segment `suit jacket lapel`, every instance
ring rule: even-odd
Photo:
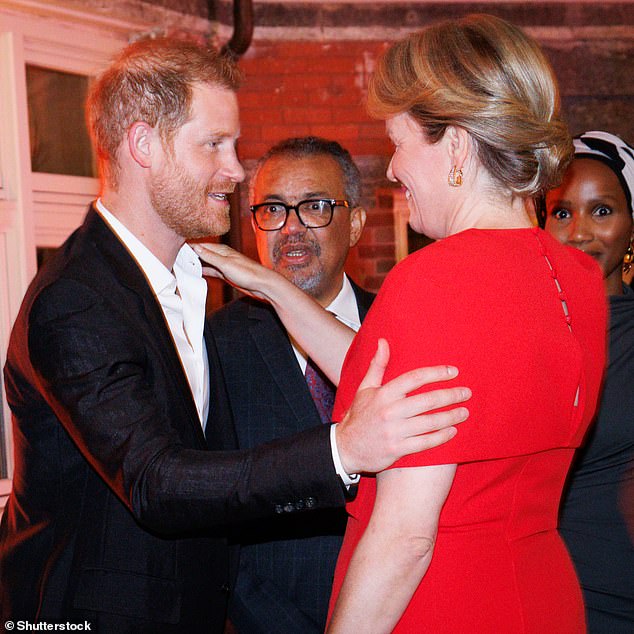
[[[356,284],[352,279],[348,278],[354,292],[359,312],[360,321],[363,322],[372,303],[376,296],[375,294],[365,290]]]
[[[269,371],[273,381],[286,400],[295,417],[300,421],[307,421],[306,428],[313,426],[319,422],[318,414],[309,392],[306,388],[305,380],[302,374],[287,334],[272,309],[266,306],[252,304],[249,308],[249,330],[254,343]]]
[[[254,303],[249,305],[249,329],[255,345],[268,368],[274,382],[279,390],[284,396],[289,406],[298,420],[308,420],[307,428],[319,423],[319,417],[310,393],[306,388],[305,380],[300,370],[287,334],[272,308],[264,304]],[[356,297],[361,322],[365,317],[375,295],[363,289],[350,280]]]
[[[146,336],[147,340],[159,351],[159,356],[165,360],[169,376],[175,382],[181,403],[175,403],[173,407],[181,409],[183,419],[192,425],[203,447],[206,443],[191,390],[162,309],[143,272],[129,252],[95,210],[91,208],[85,222],[86,231],[94,239],[93,244],[100,251],[119,282],[133,293],[138,303],[139,310],[138,319],[140,336]]]

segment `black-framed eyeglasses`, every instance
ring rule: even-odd
[[[299,202],[295,205],[290,205],[280,202],[268,202],[254,205],[250,207],[255,223],[260,230],[267,231],[273,231],[284,228],[291,210],[295,211],[301,224],[307,228],[321,228],[327,226],[331,223],[335,207],[340,206],[349,208],[350,204],[347,200],[327,199],[308,199]]]

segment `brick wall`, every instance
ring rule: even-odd
[[[345,42],[264,42],[256,41],[239,63],[246,74],[246,81],[240,93],[241,110],[244,140],[241,146],[244,158],[256,158],[274,142],[289,135],[312,134],[331,138],[335,137],[355,155],[381,155],[390,150],[385,138],[383,123],[370,120],[365,113],[363,102],[371,62],[384,47],[383,43]]]
[[[254,161],[274,142],[293,135],[315,134],[336,139],[349,149],[362,170],[368,222],[360,244],[352,253],[348,268],[359,282],[375,290],[394,263],[395,236],[391,197],[392,186],[384,176],[391,149],[384,135],[383,123],[369,120],[363,108],[364,91],[377,56],[393,40],[440,19],[452,19],[474,12],[490,12],[523,27],[542,44],[556,71],[561,86],[563,110],[573,134],[592,128],[607,129],[634,143],[634,83],[631,79],[634,56],[634,4],[633,0],[576,1],[416,0],[378,2],[371,0],[306,1],[298,0],[253,0],[254,40],[240,64],[247,76],[240,96],[243,128],[239,151],[249,174]],[[234,0],[64,0],[78,10],[142,22],[153,33],[189,34],[220,47],[232,35]],[[246,187],[241,187],[240,221],[234,224],[230,242],[255,256],[246,198]]]
[[[388,44],[389,38],[367,38],[367,26],[356,28],[356,37],[347,31],[345,40],[324,40],[318,31],[305,32],[299,28],[324,19],[324,10],[306,6],[305,10],[292,15],[274,16],[278,22],[285,18],[297,26],[275,29],[276,39],[257,39],[239,63],[247,76],[240,94],[242,129],[239,151],[249,173],[256,159],[274,143],[286,137],[313,134],[336,139],[350,151],[361,169],[364,185],[363,203],[368,213],[367,225],[359,245],[351,254],[348,268],[359,283],[375,291],[395,261],[391,185],[384,177],[391,150],[382,121],[373,121],[366,114],[363,104],[368,78],[376,58]],[[553,6],[534,3],[532,12],[526,13],[520,5],[504,5],[505,17],[525,27],[540,40],[560,79],[564,112],[573,133],[594,128],[609,129],[634,142],[634,125],[631,72],[634,49],[634,12],[623,3],[597,15],[595,6],[559,4],[559,12],[554,12]],[[245,192],[243,187],[241,209],[242,249],[255,256]],[[274,19],[267,12],[256,16],[256,25]],[[342,12],[341,20],[360,20],[358,16]],[[447,12],[455,11],[455,5],[447,5]],[[466,6],[461,12],[467,12],[474,7]],[[491,12],[500,13],[492,3]]]
[[[607,129],[634,143],[634,85],[631,68],[634,57],[634,4],[631,0],[590,2],[567,0],[540,2],[448,0],[413,0],[378,2],[370,0],[315,1],[254,0],[254,40],[240,64],[247,76],[240,96],[243,128],[239,151],[249,174],[255,159],[279,139],[294,135],[315,134],[336,139],[349,149],[362,170],[368,222],[360,244],[352,253],[348,268],[360,283],[375,290],[395,261],[391,185],[384,176],[391,150],[384,134],[383,123],[369,120],[363,108],[364,91],[375,60],[389,42],[438,19],[453,19],[472,12],[491,12],[520,26],[540,41],[559,78],[564,112],[573,133],[594,128]],[[233,0],[66,0],[65,5],[74,5],[76,9],[137,20],[152,26],[151,32],[187,33],[220,46],[230,37],[233,27]],[[251,255],[255,255],[246,198],[246,187],[241,187],[239,230],[232,230],[231,241]]]

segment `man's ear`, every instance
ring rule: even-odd
[[[153,143],[156,139],[157,131],[147,123],[142,121],[137,121],[129,127],[127,134],[128,149],[132,158],[136,162],[142,167],[147,168],[152,166],[152,157]]]
[[[350,219],[351,225],[350,238],[349,247],[354,247],[360,238],[365,225],[367,216],[364,208],[360,206],[354,207],[351,212]]]
[[[257,225],[256,225],[254,216],[251,212],[250,216],[251,224],[253,232],[257,235],[258,229]]]

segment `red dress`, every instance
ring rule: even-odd
[[[449,363],[459,367],[459,384],[471,387],[470,418],[459,426],[457,436],[443,446],[401,459],[395,467],[458,463],[453,485],[439,518],[439,531],[431,564],[395,630],[399,632],[510,633],[560,634],[585,631],[582,597],[572,564],[556,529],[561,492],[575,447],[579,445],[595,410],[605,359],[606,308],[602,276],[596,264],[584,253],[562,246],[540,229],[468,230],[442,240],[408,257],[389,274],[346,358],[335,407],[335,420],[347,409],[376,349],[378,336],[388,339],[391,353],[386,381],[411,368]],[[335,576],[331,610],[339,592],[351,556],[368,523],[375,499],[375,479],[363,477],[356,499],[347,506],[350,517]]]

